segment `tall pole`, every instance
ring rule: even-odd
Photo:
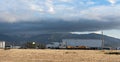
[[[104,47],[104,40],[103,29],[101,33],[102,33],[102,50]]]

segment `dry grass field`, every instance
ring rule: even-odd
[[[104,54],[105,53],[110,51],[91,50],[49,50],[47,49],[43,50],[37,49],[39,50],[35,49],[17,49],[5,50],[1,49],[0,52],[0,62],[120,62],[120,55],[116,55],[112,54],[114,55]]]

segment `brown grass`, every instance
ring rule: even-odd
[[[120,55],[113,55],[105,54],[103,53],[110,52],[112,51],[107,51],[91,50],[47,50],[49,49],[44,50],[30,49],[19,49],[3,50],[1,48],[0,53],[0,62],[120,62]],[[120,52],[119,50],[118,52]]]

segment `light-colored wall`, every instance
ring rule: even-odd
[[[67,46],[81,46],[94,47],[102,47],[102,40],[92,39],[63,39],[62,41],[64,44],[65,42]]]
[[[0,48],[5,48],[5,41],[0,41]]]

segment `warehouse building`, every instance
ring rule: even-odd
[[[93,49],[91,48],[96,49],[102,48],[102,40],[96,39],[63,39],[59,47],[62,48],[90,48]]]
[[[0,41],[0,49],[6,48],[5,47],[5,41]]]
[[[52,48],[55,49],[53,48],[67,49],[102,49],[103,47],[103,41],[98,39],[63,39],[62,42],[52,42],[51,44],[47,44],[46,47],[47,48]]]
[[[120,47],[115,48],[118,50],[120,50]]]
[[[47,48],[53,49],[52,48],[54,49],[59,48],[60,44],[59,42],[52,42],[51,44],[47,44],[46,47]]]

